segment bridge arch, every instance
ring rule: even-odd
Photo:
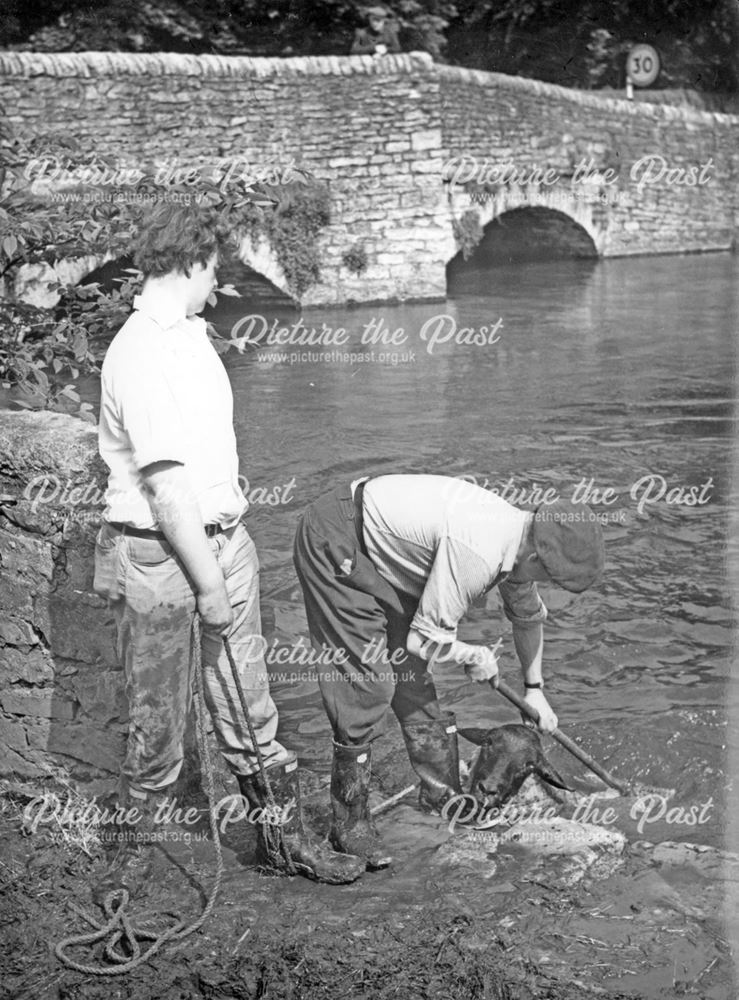
[[[52,264],[45,261],[32,264],[23,264],[18,270],[11,293],[12,298],[42,308],[53,308],[59,303],[61,296],[57,285],[78,285],[85,278],[112,259],[112,255],[100,256],[91,254],[82,256],[59,259]]]
[[[288,283],[283,269],[271,244],[267,238],[261,235],[256,237],[247,235],[242,238],[238,252],[238,258],[246,266],[270,282],[275,289],[294,301],[295,297],[288,287]]]
[[[516,231],[525,245],[526,229],[549,251],[542,256],[602,257],[608,234],[608,206],[602,199],[608,195],[598,189],[573,191],[563,187],[548,188],[511,186],[500,188],[475,200],[470,194],[458,192],[449,196],[452,219],[459,219],[473,212],[485,234],[473,253],[489,254],[496,234],[506,234],[506,230]],[[446,254],[447,265],[460,256],[460,246],[453,240]]]
[[[61,296],[57,284],[77,285],[100,281],[103,287],[109,287],[114,279],[123,275],[123,270],[133,266],[132,260],[125,256],[116,259],[112,254],[100,255],[91,254],[78,257],[61,259],[52,264],[44,262],[22,266],[9,293],[14,299],[44,308],[53,308],[60,302]],[[219,279],[223,284],[246,285],[245,293],[257,299],[295,303],[295,296],[287,289],[287,280],[268,241],[264,238],[255,243],[245,237],[238,250],[236,258],[222,264],[219,270]]]

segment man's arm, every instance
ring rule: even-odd
[[[512,625],[514,644],[517,655],[521,664],[524,682],[529,684],[542,683],[543,631],[542,623],[536,622],[526,626],[513,621]],[[530,689],[525,691],[525,701],[539,713],[539,728],[543,731],[552,732],[558,725],[557,717],[549,705],[541,689]]]
[[[389,53],[400,53],[402,50],[398,37],[397,30],[394,25],[387,25],[384,32],[383,42],[385,45]]]
[[[432,664],[436,662],[452,662],[465,665],[466,673],[471,680],[484,681],[497,677],[498,671],[497,661],[494,651],[488,647],[469,644],[456,640],[446,643],[437,642],[424,638],[416,629],[410,629],[406,642],[406,649],[412,655],[417,656]]]
[[[376,41],[370,38],[366,30],[359,28],[355,30],[355,37],[349,54],[373,54],[375,50]]]
[[[181,560],[192,582],[196,594],[197,606],[205,628],[224,634],[233,621],[233,613],[226,589],[224,576],[209,545],[199,507],[196,501],[184,467],[179,463],[164,461],[154,463],[140,470],[153,514],[161,529]]]
[[[406,643],[407,652],[420,657],[430,663],[458,663],[464,665],[469,679],[481,681],[494,678],[498,671],[495,653],[488,646],[467,644],[456,639],[456,625],[467,612],[474,597],[482,592],[490,577],[489,564],[466,543],[444,533],[438,541],[433,562],[425,583]]]

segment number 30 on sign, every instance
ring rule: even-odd
[[[627,56],[626,69],[627,75],[636,86],[647,87],[655,81],[660,71],[660,63],[659,56],[655,48],[646,44],[640,44],[631,48]]]

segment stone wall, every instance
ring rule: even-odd
[[[684,88],[654,89],[650,88],[642,89],[634,87],[633,100],[640,103],[669,104],[687,107],[704,111],[712,111],[734,115],[739,114],[739,93],[715,92],[700,91]],[[604,96],[616,98],[625,98],[625,89],[621,88],[599,88],[595,93],[599,96]]]
[[[125,741],[127,712],[121,672],[116,663],[112,618],[103,601],[92,592],[94,538],[101,511],[100,494],[107,477],[97,454],[96,429],[80,420],[57,413],[0,412],[0,694],[0,776],[33,779],[51,776],[81,780],[110,779],[119,769]]]
[[[332,222],[320,239],[323,281],[305,296],[304,303],[443,296],[445,291],[443,237],[448,236],[440,177],[441,128],[438,83],[430,56],[422,53],[394,55],[376,59],[366,56],[281,59],[174,55],[0,53],[0,100],[13,123],[35,130],[67,132],[72,126],[76,137],[132,166],[157,159],[178,164],[214,163],[223,157],[240,166],[285,168],[291,161],[330,183]],[[244,260],[284,290],[284,276],[267,246],[244,246]],[[359,277],[342,264],[343,255],[358,244],[366,246],[370,265]]]
[[[534,185],[507,183],[481,212],[483,223],[521,205],[539,205],[564,212],[582,225],[591,236],[599,253],[607,256],[678,252],[730,248],[739,230],[739,117],[672,106],[634,103],[521,78],[450,67],[438,67],[445,151],[450,158],[469,157],[481,164],[511,164],[520,169],[551,170],[558,183]],[[709,164],[704,183],[683,184],[671,181],[666,171]],[[652,153],[665,159],[664,177],[658,160],[650,173],[656,182],[637,183],[646,176],[642,168],[631,177],[633,165]],[[573,183],[573,171],[583,161],[594,166]],[[470,200],[455,196],[458,213],[471,206]],[[604,183],[603,174],[612,169],[612,183]]]
[[[586,231],[599,255],[675,252],[731,248],[739,228],[739,117],[679,107],[631,102],[515,77],[434,64],[427,54],[270,59],[166,54],[75,53],[61,54],[0,53],[0,100],[12,123],[34,131],[71,131],[127,165],[156,158],[184,166],[223,158],[257,167],[295,163],[326,179],[330,187],[332,222],[319,239],[322,280],[303,297],[303,305],[445,296],[445,266],[457,251],[452,221],[474,210],[484,226],[508,210],[539,206],[568,216]],[[478,207],[461,187],[443,183],[444,165],[449,157],[470,156],[483,163],[554,170],[559,179],[556,185],[505,184]],[[641,189],[629,174],[635,162],[652,153],[664,157],[667,169],[708,167],[704,183],[687,185],[664,178]],[[242,259],[284,290],[285,280],[271,247],[243,242]],[[345,253],[362,245],[368,257],[368,269],[357,276],[341,262]],[[593,161],[588,183],[573,183],[572,172],[580,161]],[[615,170],[615,183],[606,185],[600,173]]]

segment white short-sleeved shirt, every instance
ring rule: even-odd
[[[141,528],[155,528],[154,516],[142,487],[141,469],[157,461],[171,461],[183,464],[205,524],[218,523],[225,527],[236,523],[248,505],[238,482],[238,460],[233,423],[233,399],[230,383],[222,362],[207,337],[205,321],[199,317],[187,318],[183,303],[177,303],[151,292],[134,298],[134,311],[110,344],[102,367],[99,433],[99,451],[110,470],[104,519]]]
[[[432,641],[447,643],[456,639],[457,625],[475,599],[497,584],[503,601],[504,613],[514,623],[525,625],[545,621],[547,613],[534,582],[515,583],[504,578],[513,568],[527,522],[527,514],[489,491],[462,480],[432,475],[388,475],[368,480],[364,490],[364,538],[368,554],[380,574],[396,589],[420,599],[411,627]]]

